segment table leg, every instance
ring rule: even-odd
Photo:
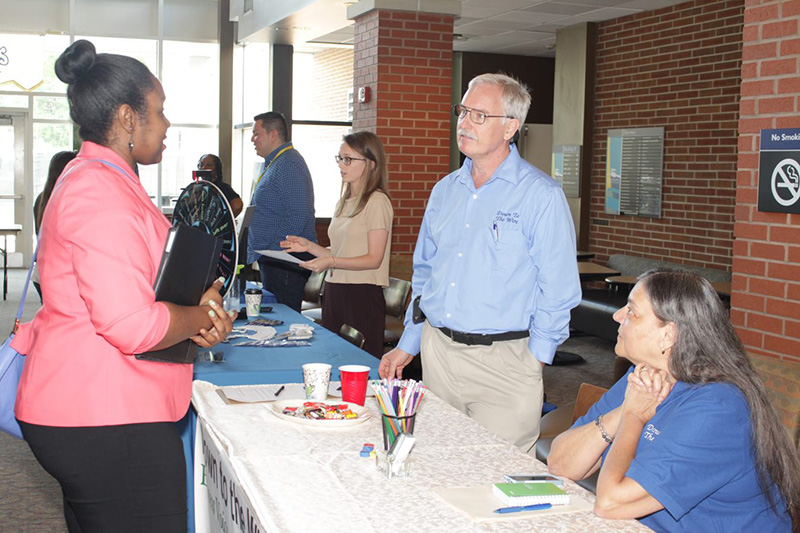
[[[3,300],[6,300],[7,296],[7,287],[8,283],[7,272],[7,235],[4,235],[3,261],[3,272],[4,276],[3,281]]]

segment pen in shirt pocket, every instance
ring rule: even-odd
[[[492,227],[493,233],[495,241],[498,242],[499,240],[499,230],[496,221],[494,221]]]

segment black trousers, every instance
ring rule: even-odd
[[[285,261],[273,260],[261,257],[258,261],[259,269],[263,287],[275,295],[277,301],[290,307],[300,313],[304,294],[305,285],[312,272],[296,265]],[[305,253],[301,254],[292,254],[304,260],[310,260],[315,257],[310,254]]]
[[[345,284],[325,282],[322,312],[322,325],[333,332],[338,334],[342,324],[347,324],[361,332],[365,338],[363,349],[377,358],[381,358],[384,352],[385,302],[383,291],[380,286],[369,284]]]
[[[61,485],[64,501],[64,513],[69,533],[118,532],[185,532],[187,527],[186,473],[182,441],[174,423],[152,423],[94,427],[55,427],[34,425],[20,422],[23,434],[38,461]]]

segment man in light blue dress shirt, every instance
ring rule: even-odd
[[[414,252],[413,299],[419,299],[415,321],[415,305],[409,306],[403,334],[397,348],[383,356],[379,369],[381,377],[399,377],[414,355],[422,351],[423,376],[432,392],[524,451],[530,451],[538,437],[543,396],[541,367],[552,362],[557,346],[567,338],[571,310],[581,299],[573,221],[564,193],[551,177],[523,160],[511,142],[527,114],[531,99],[526,87],[508,76],[486,73],[472,80],[461,104],[453,107],[459,119],[457,132],[458,148],[467,158],[462,167],[436,184],[430,196]]]

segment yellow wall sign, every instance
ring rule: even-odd
[[[33,91],[43,83],[44,57],[44,38],[36,35],[6,35],[0,35],[0,85],[11,84],[25,91]]]

